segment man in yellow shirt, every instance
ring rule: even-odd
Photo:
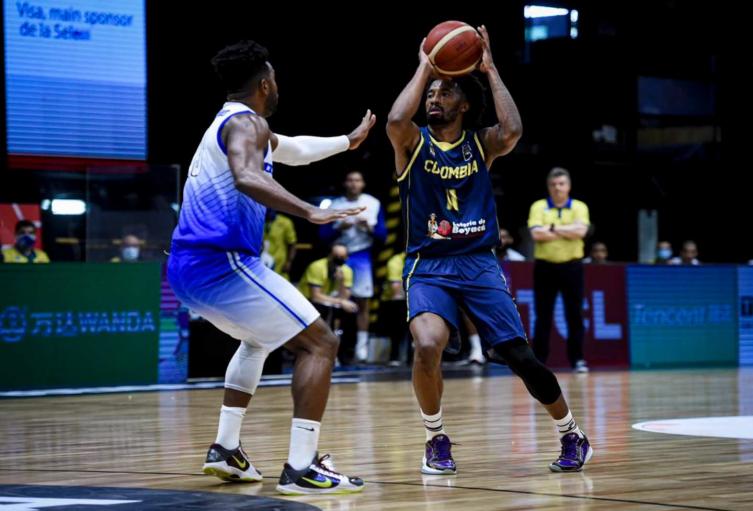
[[[353,313],[358,312],[358,307],[350,298],[351,289],[353,285],[353,270],[344,263],[348,256],[347,248],[343,244],[335,243],[332,247],[329,256],[312,262],[307,268],[299,283],[298,287],[302,294],[313,303],[325,318],[332,308],[340,308],[346,312]]]
[[[530,209],[528,227],[535,242],[534,257],[534,287],[536,319],[534,333],[534,352],[539,360],[545,364],[548,354],[553,312],[558,291],[562,293],[568,330],[567,351],[569,362],[576,372],[589,372],[582,351],[584,329],[582,316],[584,239],[590,224],[588,207],[583,202],[570,198],[571,182],[569,171],[560,167],[554,167],[546,177],[550,197],[534,202]]]
[[[36,228],[33,222],[26,220],[20,220],[15,227],[15,235],[16,239],[15,246],[2,250],[3,262],[8,263],[49,263],[50,261],[46,253],[39,249],[34,248],[36,241]]]
[[[352,358],[352,334],[355,330],[355,315],[359,310],[357,304],[350,299],[353,285],[353,270],[345,262],[348,256],[347,248],[344,244],[334,243],[331,248],[329,256],[312,262],[307,268],[298,285],[299,290],[314,306],[319,312],[324,320],[335,332],[340,331],[338,335],[341,339],[338,355],[338,360],[348,359]]]
[[[293,260],[296,254],[297,234],[292,220],[286,216],[268,208],[265,226],[265,252],[270,256],[270,261],[274,266],[271,268],[277,273],[289,280],[289,275]]]

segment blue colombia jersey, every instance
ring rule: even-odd
[[[398,179],[402,205],[403,223],[407,233],[407,254],[425,257],[439,257],[466,254],[496,247],[499,241],[499,231],[492,187],[481,144],[475,132],[466,130],[455,143],[435,141],[427,127],[420,127],[420,143],[414,151],[407,167]]]

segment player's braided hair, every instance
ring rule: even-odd
[[[252,40],[242,40],[221,50],[212,58],[211,62],[227,93],[243,92],[253,85],[268,72],[267,62],[269,55],[267,48]]]

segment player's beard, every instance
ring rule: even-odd
[[[457,110],[453,110],[449,111],[443,110],[441,115],[431,115],[427,114],[427,124],[434,126],[445,126],[450,124],[456,120],[458,114]]]
[[[265,106],[266,116],[270,116],[276,112],[279,100],[279,96],[277,92],[269,94],[266,99]]]

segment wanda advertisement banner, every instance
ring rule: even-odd
[[[625,274],[625,267],[621,265],[598,265],[584,264],[585,286],[583,309],[585,334],[584,339],[584,356],[591,367],[629,367],[629,358]],[[533,342],[533,327],[535,323],[535,298],[533,290],[533,262],[504,262],[503,267],[512,293],[516,300],[529,339]],[[552,367],[569,367],[566,352],[567,327],[565,319],[562,298],[558,296],[555,306],[553,325],[550,337],[550,354],[546,364]]]

